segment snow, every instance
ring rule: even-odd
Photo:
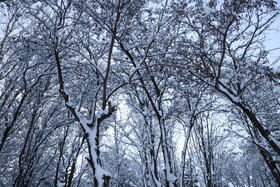
[[[141,68],[141,64],[140,63],[136,63],[136,65],[135,69],[137,70]]]
[[[97,147],[95,142],[97,130],[96,132],[96,126],[95,128],[88,130],[89,140],[91,156],[92,156],[92,160],[94,164],[96,170],[95,171],[95,176],[98,182],[98,187],[102,187],[103,185],[103,177],[106,176],[111,176],[111,173],[103,169],[100,165],[97,160],[98,160],[96,150],[97,152]]]
[[[109,112],[108,107],[106,107],[103,111],[102,107],[98,112],[97,110],[96,117],[99,118],[103,115],[107,115]]]
[[[135,74],[141,67],[141,64],[136,64],[136,66],[133,70],[129,77],[128,78],[124,78],[124,81],[127,83],[129,83],[132,78]]]
[[[144,115],[147,116],[152,116],[152,112],[149,110],[150,109],[146,107],[143,112]]]
[[[170,187],[171,187],[175,186],[172,184],[178,179],[169,171],[171,171],[170,167],[168,163],[166,163],[165,166],[166,166],[166,170],[167,180],[169,183]],[[166,155],[166,152],[165,153]]]
[[[240,96],[236,96],[228,92],[229,91],[222,86],[219,86],[219,89],[223,92],[230,97],[233,102],[238,103],[240,102]]]
[[[131,33],[131,36],[134,42],[137,41],[138,41],[137,36],[133,33]]]
[[[174,182],[177,180],[177,176],[176,178],[173,174],[169,173],[167,173],[167,179],[168,181],[173,183]]]
[[[235,103],[238,103],[240,100],[239,96],[233,96],[232,99]]]
[[[269,137],[268,137],[271,141],[275,142],[278,147],[280,147],[280,142],[276,140],[273,136],[269,135]]]
[[[83,117],[80,117],[80,123],[83,123],[81,124],[86,125],[90,123],[90,121]]]
[[[155,175],[154,166],[154,158],[152,158],[151,161],[151,168],[150,166],[151,171],[150,171],[154,181],[157,187],[162,187],[162,185],[157,179]]]
[[[170,54],[166,54],[166,58],[172,58],[172,55]]]
[[[162,185],[156,178],[154,170],[154,162],[151,167],[152,171],[153,179],[157,187],[162,187]]]
[[[160,3],[152,2],[148,2],[147,4],[146,2],[146,7],[149,9],[156,9],[161,7],[162,5]]]
[[[101,14],[102,13],[102,9],[100,7],[96,8],[96,10],[97,14]]]
[[[69,101],[65,103],[67,104],[66,105],[70,107],[73,107],[74,106],[73,102]]]
[[[103,186],[102,181],[103,181],[103,177],[106,176],[111,176],[111,174],[107,171],[103,169],[100,165],[96,165],[96,175],[95,175],[99,184],[98,186],[101,187]]]
[[[208,15],[214,12],[215,12],[215,10],[207,6],[205,6],[204,9],[204,13]]]

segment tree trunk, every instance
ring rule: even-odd
[[[184,184],[185,168],[185,162],[188,145],[188,143],[190,136],[191,131],[193,126],[193,125],[192,123],[190,127],[189,127],[188,131],[185,136],[184,146],[182,151],[181,160],[181,167],[180,178],[179,185],[180,187],[184,187],[185,186]]]

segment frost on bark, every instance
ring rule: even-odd
[[[100,140],[100,136],[99,132],[102,121],[111,116],[116,109],[116,108],[109,103],[105,105],[105,108],[101,110],[101,111],[94,121],[90,121],[84,118],[80,112],[76,110],[71,102],[70,103],[69,97],[64,88],[64,83],[63,78],[60,61],[59,53],[56,53],[56,61],[57,69],[59,84],[60,93],[63,98],[65,102],[65,105],[74,117],[76,121],[80,124],[81,128],[82,128],[86,138],[89,151],[89,156],[88,161],[93,171],[94,175],[94,186],[99,187],[105,187],[109,186],[109,182],[110,180],[111,174],[102,168],[100,160],[100,152],[99,148]]]

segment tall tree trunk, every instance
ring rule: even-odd
[[[187,153],[188,144],[191,132],[193,125],[192,123],[188,130],[186,134],[185,133],[185,138],[184,145],[181,156],[181,165],[180,178],[179,185],[180,187],[184,187],[185,186],[184,182],[185,170],[186,153]]]

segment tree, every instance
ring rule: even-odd
[[[195,6],[197,10],[204,10],[203,14],[199,16],[190,12],[184,22],[196,36],[193,41],[186,39],[188,43],[185,47],[183,58],[188,62],[193,64],[189,72],[200,79],[201,83],[211,86],[213,90],[222,96],[228,99],[228,101],[244,114],[253,126],[255,135],[254,141],[258,144],[260,153],[264,158],[271,172],[277,181],[280,182],[278,166],[272,156],[273,154],[280,155],[280,150],[276,138],[266,122],[259,114],[259,109],[255,107],[257,102],[260,102],[259,97],[259,93],[264,93],[265,84],[273,84],[273,87],[278,87],[279,75],[273,71],[268,65],[267,53],[262,44],[264,34],[279,13],[274,1],[263,2],[259,1],[245,2],[238,3],[227,1],[220,3],[211,0],[211,2]],[[220,5],[224,9],[217,9]],[[256,102],[251,102],[253,97]]]
[[[188,2],[182,1],[88,0],[84,1],[70,0],[50,1],[46,0],[18,1],[0,1],[0,61],[0,185],[5,186],[104,186],[156,186],[161,187],[194,186],[203,185],[212,187],[237,185],[258,186],[273,186],[280,184],[279,165],[279,124],[280,120],[279,109],[279,71],[272,67],[263,43],[266,33],[280,12],[273,0],[262,1],[258,0],[247,1],[231,0],[220,1],[212,0],[208,1],[196,0]],[[250,159],[256,150],[261,154]],[[178,153],[180,147],[182,152]]]

